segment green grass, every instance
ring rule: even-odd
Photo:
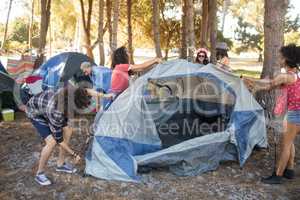
[[[261,72],[259,71],[253,71],[249,70],[237,69],[238,70],[233,70],[234,74],[239,76],[242,75],[251,77],[256,78],[260,78]]]

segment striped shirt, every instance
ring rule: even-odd
[[[56,96],[54,91],[49,90],[47,90],[34,96],[29,100],[27,104],[26,113],[27,117],[31,119],[49,127],[55,140],[59,142],[61,142],[63,139],[62,129],[67,125],[67,119],[62,112],[57,109],[57,102],[55,96]]]

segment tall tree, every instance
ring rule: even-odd
[[[50,13],[51,7],[51,0],[41,0],[40,2],[41,14],[40,31],[39,44],[39,48],[38,50],[39,54],[38,58],[36,62],[36,66],[34,67],[38,67],[43,63],[44,59],[44,52],[46,44],[47,34],[49,25],[50,17],[51,11]]]
[[[222,20],[221,31],[223,34],[224,30],[226,16],[227,15],[230,2],[230,0],[223,0],[222,16]]]
[[[110,50],[115,51],[113,50],[117,49],[118,43],[117,44],[118,40],[117,38],[118,34],[118,30],[119,18],[119,12],[120,4],[119,0],[114,0],[113,9],[114,12],[113,13],[112,31],[112,42],[111,47],[112,49]]]
[[[111,20],[112,14],[111,15],[112,7],[112,1],[108,0],[106,0],[106,13],[107,23],[109,38],[109,46],[111,51],[112,47],[112,18]]]
[[[280,71],[280,58],[279,53],[280,48],[284,43],[284,32],[285,16],[288,4],[288,0],[265,0],[264,28],[264,57],[263,70],[260,78],[264,78],[268,77],[271,78]],[[259,102],[263,103],[263,105],[267,111],[268,117],[272,117],[274,102],[276,91],[270,91],[268,92],[262,92],[257,94]]]
[[[92,59],[94,59],[93,51],[91,43],[91,21],[93,4],[93,0],[88,0],[88,10],[86,14],[85,9],[85,8],[83,0],[80,0],[81,13],[83,29],[84,33],[84,45],[86,49],[87,56],[91,58]]]
[[[168,59],[169,51],[171,48],[178,47],[179,42],[178,39],[180,36],[180,21],[176,20],[176,16],[172,17],[169,16],[168,13],[173,13],[177,12],[177,10],[178,6],[176,1],[162,0],[160,0],[160,6],[161,18],[160,29],[161,35],[160,33],[161,46],[165,53],[164,55],[164,59],[166,60]]]
[[[209,15],[210,33],[210,45],[211,57],[210,59],[212,63],[216,63],[216,52],[217,34],[217,0],[209,0]]]
[[[255,26],[247,22],[243,21],[243,19],[244,18],[240,17],[238,19],[238,25],[234,32],[235,32],[235,40],[239,41],[241,43],[240,44],[236,49],[236,51],[239,55],[239,53],[244,52],[250,50],[254,50],[259,53],[258,60],[258,62],[262,62],[263,42],[263,34],[257,31],[258,32],[253,32],[249,30],[255,30]]]
[[[182,0],[182,10],[181,27],[181,43],[180,58],[182,59],[186,59],[187,57],[187,30],[186,26],[187,25],[186,8],[186,3],[185,1],[187,0]]]
[[[208,24],[209,4],[209,0],[202,0],[202,13],[201,28],[200,45],[202,47],[208,47]]]
[[[128,48],[130,56],[130,63],[133,64],[134,64],[134,60],[133,53],[134,53],[133,49],[132,32],[132,22],[131,18],[132,12],[132,0],[127,0],[127,23],[128,39]]]
[[[32,38],[33,28],[34,12],[34,8],[35,0],[31,0],[31,14],[29,27],[28,34],[28,46],[31,50],[32,46]]]
[[[193,0],[186,0],[186,21],[187,35],[188,53],[188,60],[191,61],[193,60],[195,47],[195,39],[194,22],[194,5]]]
[[[13,0],[10,0],[8,9],[6,22],[5,27],[4,35],[2,43],[2,47],[1,48],[3,49],[5,45],[7,37],[8,26],[10,13],[11,12],[12,4]]]
[[[280,64],[279,66],[280,61],[279,52],[280,48],[284,43],[284,28],[286,11],[288,6],[289,0],[265,0],[264,28],[264,57],[263,70],[261,76],[262,78],[267,77],[273,77],[276,72],[280,71]]]
[[[153,14],[153,28],[154,40],[156,55],[158,57],[162,57],[162,55],[160,43],[160,16],[159,12],[160,10],[159,1],[157,0],[152,0]]]
[[[99,0],[99,17],[98,32],[99,48],[100,61],[99,64],[103,66],[105,64],[105,60],[104,43],[103,39],[104,33],[104,4],[104,0]]]

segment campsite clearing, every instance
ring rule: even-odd
[[[0,122],[0,140],[3,141],[0,148],[0,199],[102,199],[196,199],[300,199],[300,156],[296,153],[296,158],[297,166],[296,170],[297,178],[292,181],[286,181],[283,185],[277,186],[271,186],[260,183],[261,176],[270,174],[273,166],[273,157],[274,147],[272,137],[269,135],[270,150],[254,151],[242,170],[237,162],[228,162],[221,164],[217,171],[206,173],[200,176],[190,177],[179,177],[172,174],[166,169],[160,169],[154,170],[147,174],[141,175],[141,183],[110,182],[89,177],[82,177],[82,171],[84,168],[84,163],[80,163],[80,170],[79,174],[73,175],[58,173],[54,171],[55,163],[54,156],[52,156],[48,165],[49,171],[49,175],[54,182],[53,186],[47,187],[41,187],[33,180],[33,170],[39,157],[39,152],[41,148],[41,143],[30,123],[22,113],[17,113],[16,122]],[[76,149],[82,149],[85,137],[75,132],[71,142],[72,146]],[[295,143],[298,153],[300,150],[300,138],[298,137]]]

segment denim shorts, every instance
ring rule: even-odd
[[[46,139],[47,137],[51,135],[51,131],[49,127],[49,126],[46,125],[38,121],[32,120],[31,119],[32,124],[36,129],[42,139]]]
[[[288,111],[286,115],[286,118],[289,123],[300,125],[300,110],[296,110],[294,111]]]

